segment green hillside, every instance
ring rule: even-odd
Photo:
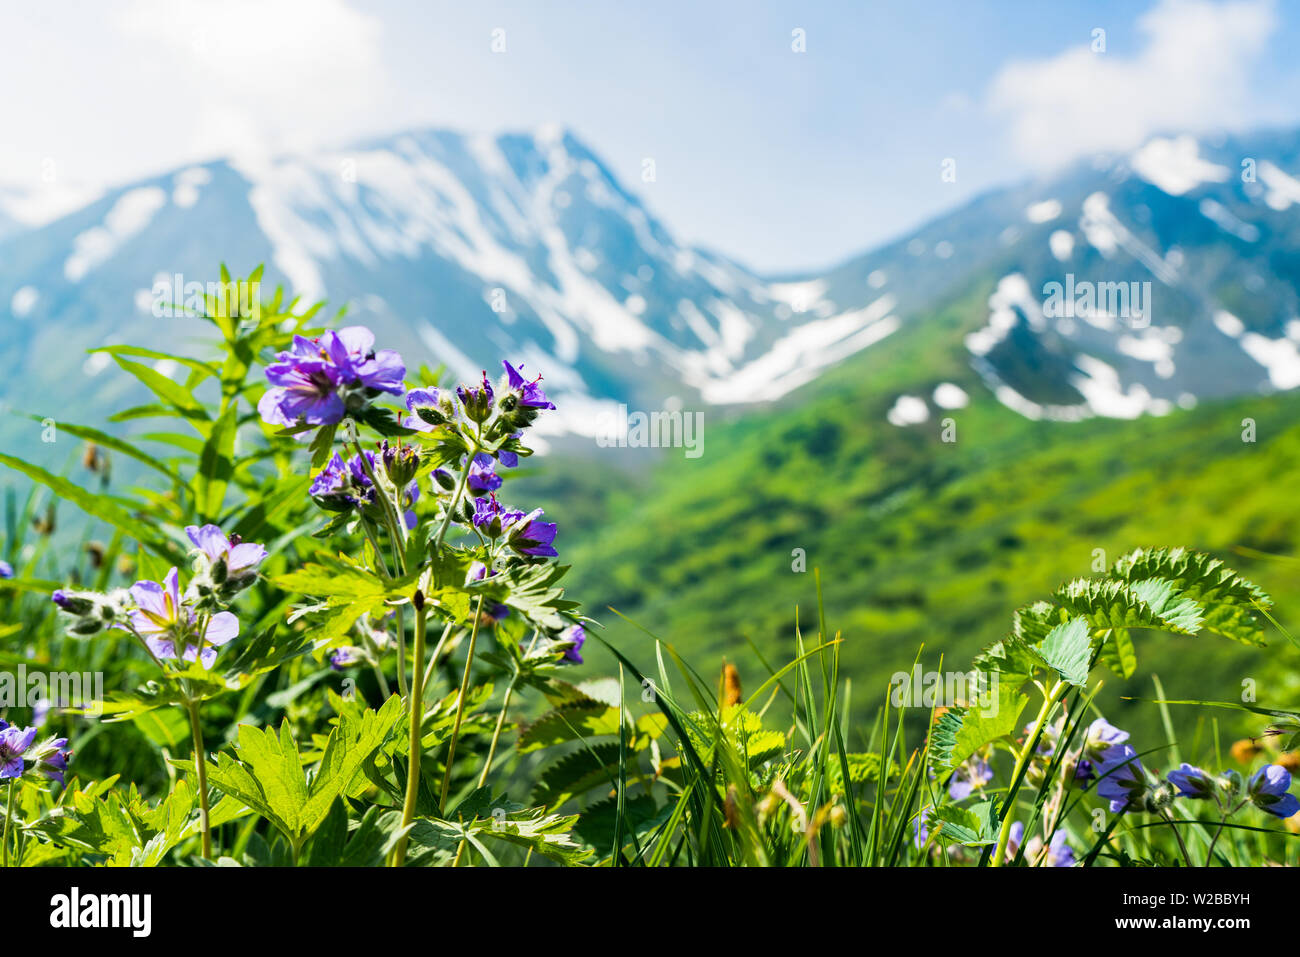
[[[1091,573],[1098,553],[1109,563],[1136,545],[1179,544],[1219,554],[1278,598],[1278,620],[1290,629],[1300,598],[1292,562],[1255,554],[1295,555],[1300,510],[1290,479],[1300,461],[1300,397],[1283,395],[1242,400],[1133,421],[1031,422],[999,405],[970,370],[961,336],[983,320],[987,289],[977,289],[939,314],[914,324],[789,399],[729,424],[708,420],[702,459],[664,451],[649,477],[638,466],[553,463],[530,481],[538,501],[564,492],[570,503],[554,510],[566,528],[565,559],[574,565],[569,587],[607,627],[606,635],[635,660],[649,660],[651,639],[604,608],[611,606],[680,649],[697,668],[717,667],[727,657],[753,687],[766,675],[749,642],[771,663],[789,660],[797,607],[806,623],[815,616],[814,567],[822,571],[828,628],[844,633],[843,660],[859,711],[877,702],[891,674],[907,669],[922,642],[930,668],[943,653],[948,671],[966,669],[975,650],[1004,634],[1014,607],[1049,595],[1062,581]],[[1261,703],[1290,701],[1296,656],[1280,633],[1264,651],[1218,639],[1138,636],[1139,676],[1155,669],[1171,697],[1236,698],[1246,677],[1255,679]],[[923,396],[944,380],[959,383],[972,397],[971,405],[954,413],[956,442],[942,442],[938,420],[902,429],[886,423],[885,414],[900,392]],[[1113,678],[1108,695],[1151,695],[1150,683]],[[1255,419],[1256,442],[1244,442],[1242,419]],[[792,571],[796,548],[806,552],[807,572]],[[595,669],[611,664],[593,654]]]

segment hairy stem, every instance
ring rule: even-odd
[[[447,507],[444,517],[432,545],[432,551],[437,552],[442,546],[456,508],[459,504],[465,489],[470,468],[480,447],[476,444],[468,453],[451,500]]]
[[[199,707],[196,701],[190,700],[187,705],[192,734],[198,793],[200,804],[200,818],[202,837],[202,854],[205,859],[211,859],[212,854],[210,818],[205,756],[200,722]]]
[[[423,691],[423,665],[427,620],[427,612],[422,594],[417,591],[414,645],[415,663],[412,676],[413,683],[408,701],[409,717],[408,742],[408,774],[403,808],[402,827],[407,828],[414,822],[419,785],[422,747]],[[393,866],[400,866],[404,863],[409,837],[403,834],[394,850],[392,860]]]
[[[458,695],[456,715],[447,754],[445,771],[440,793],[439,808],[440,812],[445,812],[455,752],[462,723],[475,649],[477,635],[484,597],[480,595],[477,601],[463,676]]]
[[[2,861],[0,865],[7,868],[9,864],[9,839],[13,810],[13,802],[16,779],[11,777],[9,781],[3,834],[0,838],[0,848],[2,848]]]

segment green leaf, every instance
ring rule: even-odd
[[[191,391],[155,370],[127,359],[118,354],[113,357],[120,367],[136,377],[166,405],[172,407],[191,423],[201,434],[206,436],[211,417],[207,411],[194,397]]]
[[[941,835],[964,846],[975,847],[996,844],[1000,823],[995,802],[985,801],[968,808],[950,804],[935,808],[931,813],[931,824],[939,823]]]
[[[1135,672],[1137,663],[1136,652],[1131,636],[1127,629],[1121,628],[1107,631],[1104,636],[1101,655],[1101,660],[1117,675],[1125,679],[1131,678]]]
[[[162,538],[155,529],[137,520],[106,497],[88,492],[66,479],[52,474],[44,469],[7,454],[0,452],[0,463],[7,466],[48,487],[58,496],[76,505],[89,515],[103,521],[138,541],[146,548],[174,564],[179,564],[183,556],[173,543]]]
[[[1034,650],[1044,665],[1055,671],[1066,682],[1077,687],[1083,686],[1087,681],[1092,648],[1088,624],[1084,618],[1075,618],[1063,624],[1056,626]]]
[[[228,485],[234,473],[233,453],[237,425],[238,403],[232,401],[213,426],[203,446],[194,482],[194,486],[200,521],[215,521],[219,518]]]
[[[159,472],[172,481],[177,481],[178,477],[173,469],[132,445],[131,443],[93,428],[65,422],[54,422],[57,430],[82,439],[132,458]],[[44,422],[44,416],[30,415],[32,420]]]
[[[989,686],[981,701],[971,705],[950,708],[936,722],[932,735],[931,759],[937,768],[955,769],[976,751],[991,742],[1014,733],[1018,728],[1019,718],[1028,700],[1028,696],[1019,692],[1019,681],[1007,681],[995,673],[988,677]]]

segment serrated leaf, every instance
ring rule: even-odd
[[[1066,682],[1077,687],[1087,683],[1092,648],[1088,623],[1085,619],[1080,617],[1054,627],[1034,650],[1044,665],[1055,671]]]
[[[992,801],[984,801],[968,808],[950,804],[939,806],[931,812],[931,824],[938,824],[941,834],[948,839],[965,846],[974,847],[990,845],[997,843],[1000,824],[996,804]]]

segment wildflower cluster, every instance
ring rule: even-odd
[[[22,727],[0,720],[0,780],[7,779],[15,780],[23,777],[25,773],[36,773],[62,784],[70,755],[67,738],[52,737],[36,744],[37,727]]]
[[[218,648],[236,638],[240,629],[238,617],[224,608],[258,578],[258,567],[268,554],[262,545],[242,542],[235,536],[226,536],[216,525],[189,526],[185,530],[194,547],[193,576],[182,595],[178,568],[169,569],[162,582],[140,580],[129,588],[103,593],[65,589],[56,590],[50,597],[68,621],[68,634],[85,639],[107,629],[126,630],[140,642],[161,668],[163,660],[198,661],[207,669],[214,665]]]

